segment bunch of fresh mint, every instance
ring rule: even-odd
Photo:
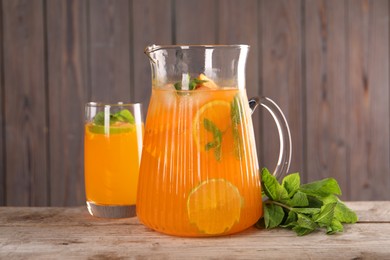
[[[343,223],[355,223],[358,219],[356,213],[347,207],[337,196],[342,194],[340,188],[336,180],[332,178],[328,178],[310,183],[301,185],[299,173],[295,173],[288,175],[282,180],[282,185],[265,167],[261,174],[263,194],[263,206],[264,212],[263,216],[255,226],[260,227],[272,228],[279,227],[292,229],[300,236],[308,234],[319,228],[325,228],[327,234],[332,234],[343,231]]]

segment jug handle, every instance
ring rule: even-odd
[[[260,105],[268,110],[272,116],[276,123],[279,135],[280,145],[279,156],[277,164],[273,174],[276,178],[281,179],[286,175],[289,169],[291,161],[292,148],[291,135],[289,127],[286,119],[284,115],[281,110],[275,102],[269,98],[265,97],[254,97],[249,100],[249,106],[252,113],[253,113],[258,105]]]

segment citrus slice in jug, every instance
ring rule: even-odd
[[[219,133],[221,139],[223,133],[229,128],[231,120],[230,119],[230,112],[231,106],[229,102],[222,100],[214,100],[207,103],[200,108],[194,116],[192,129],[194,141],[195,141],[197,146],[200,151],[209,151],[208,147],[212,146],[214,142],[218,141],[217,139]]]
[[[219,88],[217,84],[212,80],[204,75],[205,74],[200,74],[197,79],[203,82],[202,83],[197,89],[200,90],[214,89],[214,90]]]
[[[235,223],[239,222],[241,210],[241,197],[238,188],[228,181],[220,178],[218,179],[211,179],[204,181],[191,191],[187,200],[187,211],[190,223],[196,226],[201,233],[213,235],[225,233],[231,229]]]

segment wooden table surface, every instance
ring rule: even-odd
[[[323,230],[298,238],[293,231],[281,229],[263,230],[252,228],[238,234],[227,236],[211,238],[183,238],[164,235],[153,231],[142,225],[136,217],[127,219],[101,219],[90,216],[85,207],[69,208],[29,207],[0,207],[0,259],[21,258],[40,258],[51,259],[55,258],[112,259],[132,258],[143,259],[157,258],[162,259],[191,259],[195,258],[248,259],[332,259],[390,259],[390,201],[382,202],[351,202],[347,203],[359,215],[359,223],[351,225],[345,225],[345,232],[334,235],[326,235]]]

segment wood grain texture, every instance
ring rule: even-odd
[[[349,149],[346,129],[348,124],[347,115],[348,98],[346,61],[347,57],[346,43],[347,39],[346,32],[345,6],[346,2],[337,0],[327,1],[305,1],[305,64],[306,108],[307,112],[306,125],[306,146],[307,152],[305,156],[307,176],[308,181],[313,181],[320,178],[333,177],[337,179],[344,194],[343,199],[350,199],[348,171],[349,159],[348,155]]]
[[[303,41],[302,37],[301,18],[301,1],[297,0],[292,1],[286,0],[277,0],[273,1],[261,1],[261,49],[262,54],[261,59],[261,94],[274,100],[280,107],[284,113],[289,124],[291,133],[293,149],[291,163],[290,172],[302,171],[304,167],[303,154],[303,123],[302,106],[304,101],[302,98],[302,73],[301,46]],[[277,134],[277,128],[271,116],[266,112],[262,111],[263,115],[262,150],[262,155],[261,160],[265,166],[271,169],[276,165],[279,151],[279,140]]]
[[[90,59],[89,63],[90,75],[91,101],[116,102],[120,101],[127,102],[130,100],[131,87],[130,70],[130,42],[129,1],[125,0],[109,1],[111,0],[102,0],[98,1],[89,1],[89,29],[90,33],[89,37]]]
[[[4,97],[5,87],[3,83],[4,81],[4,77],[3,54],[3,40],[4,42],[3,33],[3,19],[0,19],[0,102],[1,100],[0,109],[0,206],[6,205],[6,172],[5,145],[6,143],[4,126],[5,128],[4,107]],[[3,17],[2,5],[2,1],[0,1],[0,17]]]
[[[349,98],[348,115],[348,132],[351,149],[350,160],[350,175],[351,195],[352,199],[366,199],[377,200],[390,199],[390,161],[389,140],[390,136],[389,129],[389,51],[389,1],[348,1],[348,76]]]
[[[361,223],[388,223],[389,221],[390,211],[390,207],[388,206],[389,202],[387,201],[368,201],[360,202],[362,201],[358,202],[346,202],[346,203],[349,207],[355,211],[359,218],[358,222]]]
[[[246,72],[246,87],[248,98],[254,97],[260,95],[259,80],[260,69],[259,68],[259,31],[258,16],[259,2],[255,0],[238,2],[238,1],[232,0],[222,2],[224,3],[219,7],[219,13],[218,44],[246,44],[250,45],[250,49],[247,61]],[[256,111],[252,116],[253,123],[257,148],[257,151],[261,151],[261,137],[260,133],[266,129],[261,129],[260,120],[260,112]]]
[[[132,4],[132,24],[133,38],[132,61],[132,66],[134,74],[134,78],[132,88],[133,93],[132,98],[134,101],[143,103],[143,111],[146,113],[151,93],[151,71],[149,59],[144,53],[145,47],[153,44],[162,45],[172,44],[172,4],[170,0],[150,0],[138,1],[134,0]]]
[[[84,186],[83,140],[84,104],[88,100],[87,61],[87,2],[74,0],[70,1],[55,0],[46,2],[47,6],[48,70],[48,81],[50,136],[50,205],[62,206],[79,205],[85,203]]]
[[[147,44],[212,44],[247,43],[252,46],[247,68],[247,96],[264,95],[276,100],[286,115],[292,131],[293,154],[290,172],[300,171],[304,182],[335,176],[340,184],[346,200],[390,200],[390,167],[389,32],[389,0],[273,0],[247,0],[243,1],[223,0],[120,0],[116,1],[102,0],[0,0],[0,201],[0,205],[50,205],[54,206],[79,205],[84,204],[82,134],[83,102],[94,100],[143,102],[145,115],[151,91],[150,64],[143,51]],[[260,109],[253,114],[260,165],[272,168],[276,162],[279,145],[275,124],[267,112]]]
[[[39,0],[4,0],[3,4],[4,70],[4,104],[6,125],[5,129],[6,161],[6,191],[7,205],[47,205],[48,198],[47,185],[48,168],[47,163],[48,154],[47,145],[48,130],[45,74],[43,1]]]
[[[175,22],[174,26],[175,30],[174,41],[175,44],[213,44],[217,43],[218,17],[218,0],[199,0],[195,1],[189,0],[175,0]]]
[[[88,258],[92,259],[119,258],[149,259],[153,258],[164,259],[260,259],[387,259],[390,253],[390,202],[371,203],[365,202],[349,202],[349,206],[357,211],[360,219],[359,223],[345,226],[344,232],[336,235],[327,235],[323,232],[316,232],[303,237],[297,237],[293,231],[280,229],[262,230],[252,228],[237,234],[223,237],[205,238],[183,238],[164,235],[153,231],[144,226],[135,218],[111,220],[107,219],[95,218],[89,215],[85,207],[71,208],[30,208],[4,207],[0,208],[0,258]],[[384,212],[387,214],[371,214]]]

